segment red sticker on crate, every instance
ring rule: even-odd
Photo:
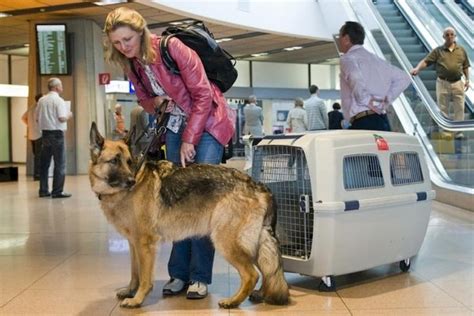
[[[375,141],[377,145],[377,149],[381,151],[389,150],[389,146],[387,142],[384,138],[379,135],[374,134]]]

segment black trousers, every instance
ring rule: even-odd
[[[39,179],[40,175],[40,163],[41,165],[40,159],[42,144],[42,138],[39,138],[35,140],[31,140],[32,149],[33,157],[33,175],[35,179]]]
[[[376,115],[378,114],[372,114],[374,115],[369,115],[356,120],[352,122],[350,129],[367,130],[392,131],[386,114]]]
[[[40,157],[40,185],[39,194],[45,194],[49,192],[48,183],[48,172],[52,157],[54,162],[53,184],[51,194],[56,195],[62,193],[65,180],[65,151],[64,132],[60,130],[42,130],[42,147]]]

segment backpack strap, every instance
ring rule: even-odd
[[[179,75],[180,73],[178,66],[169,53],[168,48],[168,42],[170,38],[174,36],[174,34],[168,34],[170,35],[165,35],[161,36],[159,46],[162,59],[166,67],[174,74]]]
[[[135,77],[137,78],[138,82],[141,86],[144,91],[151,97],[157,96],[156,95],[155,93],[150,93],[146,87],[141,77],[142,76],[139,76],[137,71],[134,65],[134,63],[132,59],[129,59],[130,68],[132,71]]]

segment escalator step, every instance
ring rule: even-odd
[[[388,17],[385,17],[384,20],[385,20],[387,24],[392,23],[400,23],[405,22],[404,18],[401,16],[392,16]]]
[[[397,37],[397,40],[400,45],[410,45],[421,44],[417,38],[413,37],[408,37],[404,38],[400,37]]]
[[[403,38],[412,37],[413,35],[413,31],[410,29],[406,30],[392,30],[392,32],[396,39],[401,38],[399,37]]]
[[[403,51],[406,53],[426,53],[426,49],[420,44],[418,45],[403,45]]]
[[[406,55],[408,59],[412,62],[418,63],[419,61],[425,57],[426,57],[426,53],[414,53],[406,52]]]
[[[386,23],[389,27],[393,34],[400,30],[411,30],[411,28],[407,23],[401,22],[403,23],[398,23],[386,22]]]

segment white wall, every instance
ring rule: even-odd
[[[252,62],[252,71],[253,87],[280,88],[308,88],[308,65],[304,64],[287,64],[281,63],[259,62]]]
[[[340,69],[339,65],[325,65],[311,64],[310,68],[311,74],[311,84],[317,85],[321,89],[339,89],[340,84],[339,81],[339,77]]]
[[[217,22],[228,25],[249,29],[284,35],[291,35],[309,38],[331,40],[332,38],[332,33],[326,26],[326,22],[323,17],[326,13],[322,11],[319,2],[314,0],[224,0],[197,0],[193,1],[185,0],[139,0],[135,1],[143,4],[194,18]]]
[[[19,163],[26,163],[27,157],[27,129],[25,124],[21,121],[21,117],[27,109],[28,105],[28,98],[24,97],[22,98],[16,97],[11,99],[11,113],[12,131],[11,129],[12,137],[12,162]]]
[[[251,82],[250,81],[250,62],[248,61],[242,60],[238,60],[235,67],[238,72],[238,76],[236,81],[233,86],[240,87],[249,87]]]

